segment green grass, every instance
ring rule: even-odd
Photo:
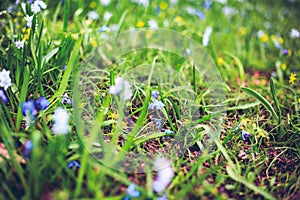
[[[215,0],[209,9],[203,9],[203,1],[178,1],[174,6],[168,1],[151,1],[147,8],[129,1],[112,1],[105,7],[98,1],[66,0],[62,1],[47,1],[47,8],[34,15],[32,28],[26,28],[25,15],[31,15],[29,3],[25,12],[19,3],[10,14],[6,9],[15,3],[11,1],[1,4],[0,70],[9,70],[12,84],[5,92],[8,98],[7,104],[0,100],[0,199],[121,199],[127,195],[126,189],[132,183],[136,183],[136,189],[141,192],[140,197],[131,199],[155,199],[160,196],[151,187],[158,173],[153,171],[153,157],[162,155],[170,160],[175,174],[165,191],[169,199],[295,199],[299,198],[300,119],[299,114],[300,98],[299,81],[300,59],[299,38],[290,38],[290,31],[293,27],[299,31],[299,1],[239,1],[229,0],[225,5]],[[50,104],[47,108],[38,112],[32,125],[27,128],[22,111],[22,102],[29,100],[34,100],[42,96],[49,100]],[[55,123],[53,115],[57,107],[63,107],[70,115],[69,124],[72,130],[66,135],[54,135],[52,129]],[[130,100],[122,101],[122,95],[112,95],[108,89],[117,83],[115,78],[121,76],[129,81],[133,92]],[[173,29],[174,34],[155,37],[158,32],[146,30],[150,19],[155,20],[164,33]],[[150,95],[153,90],[159,91],[159,100],[166,106],[156,112],[148,108],[155,99]],[[201,47],[204,31],[210,25],[213,29],[208,47]],[[201,10],[205,15],[205,19],[199,19],[196,15],[187,13],[187,6]],[[33,148],[28,159],[24,153],[25,143],[32,141]],[[222,11],[227,6],[233,8],[237,13],[227,17]],[[73,100],[72,105],[60,103],[65,93]],[[172,49],[146,48],[150,43],[164,45]],[[99,19],[93,20],[88,18],[88,13],[93,10],[99,14]],[[80,164],[80,168],[68,169],[68,163],[75,160]],[[132,30],[138,30],[145,34],[124,38]],[[185,48],[192,39],[198,45],[189,52]],[[24,48],[16,49],[15,41],[24,39]],[[242,129],[252,134],[245,142],[242,138]],[[105,22],[104,14],[109,11],[113,16]],[[281,41],[281,48],[277,50],[273,40]],[[158,129],[155,124],[157,118],[164,122]],[[258,30],[263,30],[265,35],[261,39],[257,35]],[[104,25],[110,27],[109,31],[98,31]],[[134,43],[144,48],[128,49]],[[290,50],[288,55],[282,55],[283,48]],[[296,81],[290,81],[291,74],[296,74]],[[168,134],[165,130],[174,131]]]

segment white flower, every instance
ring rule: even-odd
[[[108,6],[110,4],[110,0],[100,0],[100,3],[104,6]]]
[[[209,44],[210,36],[212,32],[212,27],[210,26],[208,26],[205,30],[202,40],[202,42],[203,46],[207,46]]]
[[[88,12],[87,16],[88,14],[88,18],[90,18],[92,20],[97,20],[99,18],[99,14],[95,11],[92,11]]]
[[[24,41],[23,40],[21,41],[19,40],[15,42],[16,47],[19,49],[23,48],[24,46]]]
[[[35,0],[37,1],[33,1],[35,2],[31,4],[31,11],[35,14],[39,13],[41,10],[42,9],[46,9],[47,7],[47,5],[45,4],[46,3],[40,0]]]
[[[163,25],[165,26],[163,27],[168,27],[169,25],[169,21],[168,20],[164,20]]]
[[[144,7],[145,8],[147,8],[149,5],[149,0],[131,0],[131,2],[136,3]]]
[[[129,81],[125,80],[124,78],[118,77],[113,81],[115,81],[115,85],[114,85],[109,88],[109,92],[112,94],[121,94],[121,99],[124,100],[129,100],[131,98],[132,94],[131,87]]]
[[[112,13],[110,12],[105,12],[103,18],[105,21],[109,21],[112,16]]]
[[[32,21],[34,16],[33,15],[31,16],[26,15],[25,18],[25,19],[27,23],[27,27],[31,28],[32,24]]]
[[[170,161],[165,158],[161,157],[159,158],[157,158],[154,164],[155,170],[156,172],[157,170],[157,176],[155,180],[152,185],[152,189],[156,192],[161,194],[162,193],[164,192],[170,183],[174,175],[174,172],[170,163]]]
[[[152,19],[151,18],[148,22],[148,24],[149,28],[154,29],[158,29],[158,25],[156,21]]]
[[[151,110],[160,110],[164,108],[165,106],[165,104],[158,100],[154,100],[154,102],[150,104],[148,108]]]
[[[178,0],[170,0],[170,5],[173,6],[177,4]]]
[[[215,0],[218,2],[222,4],[226,4],[227,2],[227,0]]]
[[[196,9],[194,7],[188,6],[186,9],[187,13],[193,15],[196,13]]]
[[[11,83],[11,79],[9,75],[10,73],[10,71],[6,71],[4,68],[0,73],[0,87],[3,87],[5,91],[6,90],[7,90],[8,87],[12,85]]]
[[[293,28],[290,33],[290,37],[293,38],[299,38],[300,36],[300,35],[299,31]]]
[[[257,33],[257,35],[259,38],[263,37],[264,33],[265,34],[263,30],[259,30]]]
[[[230,16],[238,13],[238,11],[234,8],[226,6],[224,6],[222,10],[223,14],[227,16]]]
[[[71,129],[69,125],[69,117],[70,117],[68,113],[65,109],[59,107],[59,108],[56,109],[53,116],[54,122],[54,126],[53,124],[52,130],[54,134],[65,134],[69,133]]]

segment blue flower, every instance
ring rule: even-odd
[[[68,94],[65,93],[63,96],[62,100],[61,101],[62,104],[66,104],[64,103],[68,104],[72,104],[72,102],[71,98],[69,98]]]
[[[65,71],[67,67],[67,65],[65,65],[64,67],[63,65],[62,71]]]
[[[250,137],[252,134],[246,131],[242,130],[242,138],[245,142],[246,140],[246,139]]]
[[[40,110],[45,110],[50,104],[50,103],[45,97],[41,97],[39,98],[35,101],[36,105],[39,109]]]
[[[30,154],[33,148],[33,143],[29,140],[28,140],[24,143],[23,147],[23,151],[24,157],[29,159],[30,158]]]
[[[1,88],[0,90],[0,97],[3,103],[6,104],[8,100],[8,98],[5,93]]]
[[[212,4],[212,0],[205,0],[205,2],[203,4],[203,8],[207,10],[210,9],[210,8]]]
[[[35,107],[34,101],[33,100],[29,100],[27,101],[26,101],[21,104],[22,108],[22,112],[24,116],[29,115],[35,116],[37,115],[37,111]]]
[[[204,20],[205,18],[205,14],[199,10],[196,10],[195,14],[199,19]]]
[[[164,108],[165,106],[165,104],[158,100],[155,100],[154,102],[150,104],[148,108],[152,110],[160,110]]]
[[[168,200],[166,192],[163,196],[157,197],[157,200]]]
[[[72,161],[68,163],[68,168],[71,169],[74,167],[79,168],[82,166],[75,160]]]
[[[154,90],[151,92],[151,96],[157,99],[158,99],[160,93],[158,91]]]
[[[135,198],[140,196],[141,194],[141,192],[136,190],[136,185],[133,183],[132,183],[128,186],[127,191],[127,193],[128,195],[124,197],[123,196],[123,200],[130,200],[131,198]]]

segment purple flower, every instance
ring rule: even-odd
[[[68,163],[68,168],[71,169],[74,167],[79,168],[82,166],[75,160],[72,161]]]
[[[7,10],[8,13],[12,13],[14,11],[14,7],[13,6],[9,6],[7,9]]]
[[[27,140],[23,145],[23,153],[25,158],[30,158],[30,154],[33,148],[33,143],[29,140]]]
[[[251,136],[251,135],[252,134],[246,131],[242,130],[242,137],[243,141],[247,141],[245,140]]]
[[[31,4],[35,1],[33,0],[28,0],[28,3]]]
[[[159,92],[154,90],[154,91],[151,92],[151,96],[157,99],[158,99],[160,93]]]
[[[42,97],[38,98],[35,102],[36,106],[40,109],[38,110],[45,110],[50,104],[50,103],[45,97]]]
[[[66,104],[64,103],[68,104],[72,104],[72,102],[71,98],[69,98],[68,94],[65,93],[63,96],[62,100],[61,101],[62,104]]]
[[[21,104],[22,110],[22,112],[24,116],[29,115],[35,116],[37,115],[37,111],[35,107],[34,101],[33,100],[29,100],[27,101],[26,101]]]
[[[158,100],[155,100],[154,102],[150,104],[148,108],[151,110],[160,110],[164,108],[165,106],[165,104]]]
[[[283,55],[288,55],[288,49],[283,49],[282,52]]]
[[[64,67],[63,65],[62,71],[65,71],[67,67],[67,65],[65,65]]]
[[[3,103],[6,104],[8,100],[8,99],[4,91],[5,90],[0,89],[0,97]]]
[[[157,200],[168,200],[166,192],[163,196],[157,197]]]

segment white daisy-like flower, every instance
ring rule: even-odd
[[[297,38],[299,38],[300,36],[300,35],[299,31],[293,28],[290,33],[290,37],[294,39]]]
[[[70,117],[68,113],[65,109],[59,107],[59,108],[56,109],[53,116],[54,122],[54,124],[52,128],[53,133],[58,135],[61,134],[65,134],[69,133],[71,129],[69,125],[69,119]]]
[[[129,100],[131,98],[132,94],[131,86],[129,82],[123,78],[119,77],[118,77],[114,79],[115,84],[109,88],[109,92],[112,94],[116,95],[117,94],[121,94],[121,99],[124,100]]]
[[[33,1],[35,2],[31,4],[31,11],[35,14],[39,13],[41,10],[42,9],[46,9],[47,7],[46,3],[45,2],[40,0],[35,0],[37,1]]]
[[[170,161],[165,158],[161,157],[156,159],[154,164],[155,170],[156,172],[157,170],[157,176],[155,180],[152,185],[152,189],[156,192],[162,194],[166,190],[172,179],[174,175],[174,172],[171,165]]]
[[[112,16],[112,13],[110,12],[105,12],[103,18],[105,21],[109,21]]]
[[[88,12],[87,16],[88,14],[88,18],[90,18],[92,20],[97,20],[99,18],[99,14],[95,11],[92,11]]]
[[[151,18],[148,22],[148,24],[149,28],[154,29],[158,29],[158,25],[156,21],[152,19]]]
[[[193,15],[196,13],[196,9],[194,7],[188,6],[186,9],[187,13]]]
[[[257,33],[258,38],[264,37],[262,36],[265,34],[263,30],[259,30]]]
[[[16,48],[20,49],[24,47],[24,42],[26,41],[22,40],[23,41],[19,40],[15,42]]]
[[[110,0],[100,0],[100,3],[104,6],[108,6],[110,4]]]
[[[32,21],[34,16],[33,15],[31,16],[26,15],[25,18],[25,19],[27,23],[27,27],[30,28],[32,27]]]
[[[222,10],[223,14],[227,16],[230,16],[238,13],[238,11],[234,8],[226,6],[224,6]]]
[[[5,91],[6,89],[12,85],[10,75],[9,77],[10,71],[8,70],[7,72],[6,69],[3,69],[0,73],[0,87],[3,87]]]
[[[173,6],[177,4],[178,0],[170,0],[170,5]]]
[[[209,44],[210,38],[210,36],[212,32],[212,28],[213,27],[209,26],[205,29],[204,34],[202,40],[203,47],[204,45],[205,47]]]

